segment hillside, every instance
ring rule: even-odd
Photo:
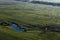
[[[51,24],[56,24],[57,25],[59,24],[60,25],[60,7],[57,6],[42,5],[40,4],[41,5],[37,4],[36,6],[35,4],[19,4],[15,6],[7,7],[7,5],[6,6],[0,7],[0,23],[1,21],[8,22],[8,23],[12,21],[16,22],[18,24],[22,27],[28,28],[26,27],[28,24],[31,24],[37,27],[36,28],[34,27],[35,29],[33,29],[31,28],[32,31],[37,31],[38,30],[39,31],[40,29],[39,28],[42,25],[42,26],[51,25]],[[47,33],[40,33],[40,32],[19,32],[19,31],[17,31],[11,28],[11,26],[4,26],[2,25],[0,26],[0,40],[60,40],[60,33],[57,32],[47,32]],[[26,25],[26,26],[23,26],[23,25]],[[39,25],[39,26],[36,26],[36,25]],[[32,26],[33,27],[33,26]],[[36,29],[37,28],[37,29]],[[28,30],[27,31],[28,31]]]

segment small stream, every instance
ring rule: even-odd
[[[22,32],[26,31],[22,28],[20,27],[19,27],[15,24],[11,24],[13,25],[11,27],[16,30]]]

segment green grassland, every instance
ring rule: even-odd
[[[7,22],[10,21],[14,21],[20,23],[28,25],[27,24],[41,25],[45,26],[47,23],[47,25],[54,24],[60,24],[60,7],[54,6],[56,7],[44,5],[40,5],[36,4],[38,5],[32,4],[17,4],[19,5],[9,7],[5,6],[6,7],[2,6],[4,7],[0,7],[0,22],[3,21]],[[45,33],[41,34],[40,32],[20,32],[13,29],[9,26],[5,27],[6,26],[0,26],[0,40],[60,40],[60,33],[52,32]],[[23,27],[22,24],[21,26]],[[37,27],[38,29],[38,26]]]

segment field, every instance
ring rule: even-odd
[[[43,5],[39,4],[41,5],[37,4],[17,4],[19,5],[9,7],[9,5],[7,8],[7,5],[2,7],[0,5],[0,23],[2,21],[6,22],[10,21],[8,22],[12,21],[17,22],[19,25],[21,22],[21,27],[26,27],[24,26],[23,25],[23,24],[28,25],[28,24],[39,25],[42,26],[40,25],[44,26],[54,24],[59,25],[60,23],[60,7],[54,6]],[[13,29],[9,26],[0,26],[0,40],[60,40],[60,33],[56,32],[52,32],[44,33],[41,34],[40,32],[20,32]],[[39,26],[37,26],[35,29],[37,30],[34,30],[31,28],[33,31],[39,30]]]

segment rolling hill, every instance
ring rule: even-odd
[[[40,29],[38,28],[42,25],[43,26],[54,24],[58,25],[59,24],[60,26],[60,7],[58,6],[42,5],[43,4],[33,4],[30,3],[26,4],[18,4],[14,6],[9,7],[6,5],[5,5],[2,7],[0,7],[0,22],[4,21],[2,22],[8,22],[8,23],[12,21],[16,22],[17,23],[22,27],[28,28],[26,27],[28,24],[31,24],[35,26],[37,27],[36,28],[34,27],[36,29],[33,29],[31,28],[32,31],[39,31]],[[35,32],[20,32],[15,30],[10,27],[12,26],[6,26],[0,25],[0,40],[60,40],[60,33],[56,32],[49,32],[45,33]],[[22,26],[25,25],[26,25],[26,26]],[[35,25],[40,25],[38,26]],[[1,5],[0,4],[0,6],[1,6]],[[34,26],[32,26],[32,27],[33,27]],[[28,31],[28,30],[27,29],[27,31]]]

